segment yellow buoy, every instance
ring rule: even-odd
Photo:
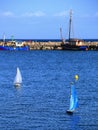
[[[78,80],[79,76],[77,75],[75,75],[75,80]]]

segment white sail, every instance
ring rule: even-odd
[[[22,82],[22,78],[21,73],[18,67],[17,66],[16,76],[14,80],[14,85],[19,86]]]

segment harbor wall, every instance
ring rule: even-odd
[[[62,48],[61,47],[61,43],[63,42],[50,42],[52,41],[46,42],[42,42],[28,41],[24,41],[18,44],[22,44],[20,45],[24,46],[28,45],[30,48],[30,50],[61,50]],[[9,42],[3,43],[5,42],[0,42],[0,46],[1,45],[13,46],[14,47],[15,46],[15,42]]]
[[[28,41],[24,41],[19,43],[17,44],[19,44],[23,46],[24,46],[28,45],[30,48],[30,50],[62,50],[61,44],[63,43],[61,42],[54,42],[50,41],[46,42],[42,42]],[[91,48],[92,49],[98,47],[98,42],[82,42],[83,47],[84,46],[87,46]],[[16,42],[12,41],[11,41],[4,43],[5,42],[0,42],[0,46],[1,45],[13,46],[14,47]]]

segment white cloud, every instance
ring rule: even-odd
[[[81,17],[84,18],[97,18],[98,16],[98,12],[94,13],[96,14],[92,13],[94,14],[82,14]]]
[[[7,17],[13,17],[14,15],[12,12],[8,11],[1,13],[0,15]]]
[[[60,12],[53,15],[59,17],[68,16],[69,15],[69,11],[64,11]]]
[[[2,12],[1,11],[0,16],[7,17],[17,17],[15,18],[24,17],[35,17],[33,16],[37,17],[41,17],[46,15],[44,12],[40,11],[33,12],[29,12],[22,14],[17,15],[10,11],[5,11],[7,12]]]
[[[81,15],[80,16],[80,17],[85,18],[90,18],[91,17],[90,14],[83,14]]]
[[[96,12],[95,15],[95,17],[98,17],[98,12]]]
[[[45,13],[41,11],[36,11],[38,12],[28,12],[22,15],[25,17],[31,17],[36,16],[37,17],[41,17],[47,15]]]

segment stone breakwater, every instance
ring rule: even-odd
[[[91,50],[98,50],[98,41],[94,42],[83,42],[84,47],[85,46],[88,46],[88,49]]]
[[[13,47],[17,45],[18,43],[18,46],[26,46],[26,45],[30,47],[30,50],[62,50],[62,45],[61,47],[62,43],[63,42],[54,42],[50,41],[46,42],[41,42],[29,41],[17,42],[13,41],[9,41],[5,43],[4,42],[0,42],[0,46],[1,45],[13,46]],[[89,50],[96,50],[94,49],[98,48],[98,42],[82,42],[83,47],[84,46],[88,46]]]
[[[61,50],[62,49],[61,46],[61,42],[54,42],[48,41],[50,42],[28,42],[27,45],[29,45],[31,50]],[[25,44],[26,44],[26,43],[25,42]]]
[[[46,42],[42,42],[28,41],[24,41],[22,42],[18,42],[18,47],[19,46],[26,46],[26,45],[30,47],[30,50],[61,50],[62,49],[61,44],[63,42],[50,42],[52,41]],[[0,41],[0,45],[14,46],[13,47],[16,45],[17,45],[17,42],[12,41],[10,42],[5,42],[7,43],[1,42]]]

